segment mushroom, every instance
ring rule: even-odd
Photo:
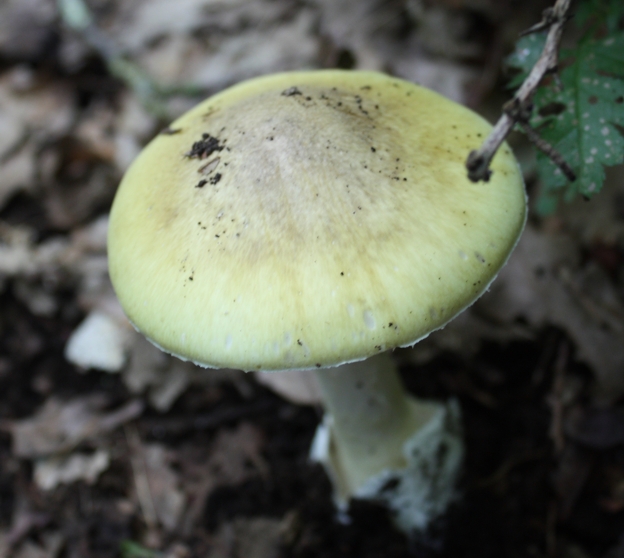
[[[462,452],[458,405],[420,402],[405,392],[391,358],[384,351],[412,345],[449,321],[486,291],[518,240],[526,218],[526,198],[519,167],[505,143],[492,162],[493,178],[487,183],[474,184],[467,179],[463,162],[467,154],[491,129],[480,116],[420,86],[375,72],[327,70],[278,74],[249,80],[211,97],[175,121],[146,147],[124,176],[112,206],[108,243],[110,274],[116,293],[131,322],[156,345],[172,354],[206,367],[257,370],[317,369],[327,415],[315,439],[313,453],[322,454],[341,503],[353,495],[386,502],[402,530],[424,529],[451,501]]]

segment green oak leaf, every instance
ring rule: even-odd
[[[576,173],[577,181],[569,182],[553,162],[540,151],[537,155],[537,169],[542,186],[541,196],[536,206],[540,213],[551,213],[556,207],[559,199],[572,200],[579,194],[589,199],[602,188],[605,174],[604,167],[624,163],[624,50],[624,32],[615,30],[605,36],[596,37],[594,31],[590,32],[578,42],[575,48],[560,52],[560,82],[548,78],[538,89],[534,98],[534,109],[531,125],[536,128],[540,136],[555,148]],[[545,33],[524,37],[517,43],[515,53],[508,58],[508,63],[521,71],[512,83],[519,84],[538,59],[545,40]],[[600,0],[590,0],[594,4]]]
[[[535,33],[521,37],[516,43],[514,52],[507,57],[506,63],[508,67],[520,70],[508,81],[508,87],[515,89],[522,83],[539,58],[543,49],[546,38],[546,32]]]

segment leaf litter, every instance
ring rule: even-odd
[[[408,388],[422,397],[459,397],[465,418],[468,453],[462,500],[447,518],[447,547],[438,547],[439,539],[416,541],[411,551],[380,509],[353,503],[349,523],[337,522],[326,477],[306,456],[320,414],[310,379],[262,382],[240,372],[202,370],[164,355],[132,330],[115,299],[107,275],[105,246],[108,210],[118,179],[142,147],[164,124],[132,89],[106,71],[106,64],[83,37],[60,20],[51,1],[31,0],[0,5],[0,423],[0,555],[10,557],[248,556],[254,558],[325,556],[438,556],[569,555],[595,557],[621,552],[624,514],[621,419],[623,349],[624,206],[619,173],[608,171],[604,191],[590,203],[576,202],[546,221],[535,216],[517,251],[488,295],[460,318],[412,349],[395,352]],[[250,76],[273,71],[332,66],[385,69],[422,82],[461,102],[484,98],[473,82],[491,83],[488,57],[503,48],[476,28],[496,28],[501,37],[512,37],[545,6],[531,1],[517,14],[509,1],[490,7],[478,2],[405,3],[272,0],[245,1],[189,0],[182,2],[96,0],[88,4],[102,33],[160,86],[168,116],[175,117],[203,95]],[[603,81],[582,84],[592,122],[611,127],[617,116],[596,113],[611,81],[610,68],[591,66]],[[109,325],[80,338],[93,316]],[[490,115],[500,108],[489,99],[479,108]],[[603,162],[617,144],[593,155]],[[612,138],[597,127],[592,141]]]

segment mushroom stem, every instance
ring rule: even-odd
[[[338,460],[344,469],[343,474],[347,483],[346,491],[352,493],[369,478],[387,468],[403,468],[407,464],[402,450],[404,442],[417,429],[429,421],[437,409],[435,405],[424,403],[416,407],[405,392],[395,366],[388,354],[383,354],[367,360],[316,371],[326,409],[331,417],[331,427],[335,442]]]
[[[419,400],[407,394],[401,383],[396,367],[389,354],[385,353],[366,360],[316,372],[327,413],[313,444],[312,456],[324,464],[334,485],[337,503],[344,507],[350,497],[355,497],[382,501],[393,511],[397,524],[405,531],[424,530],[432,519],[443,512],[454,495],[454,485],[463,455],[459,412],[456,404],[444,405]]]

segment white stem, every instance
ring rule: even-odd
[[[343,510],[351,497],[383,502],[389,509],[398,528],[408,534],[426,531],[432,519],[444,513],[456,494],[455,485],[463,457],[460,410],[456,401],[444,404],[420,401],[406,393],[390,355],[383,354],[361,362],[344,365],[333,369],[317,370],[317,375],[327,412],[324,422],[319,426],[311,452],[313,458],[323,463],[333,483],[336,502]]]
[[[417,401],[406,394],[395,366],[389,354],[385,353],[364,361],[343,365],[339,367],[320,370],[316,372],[326,408],[332,418],[331,426],[337,461],[340,465],[341,491],[350,494],[370,478],[387,469],[401,469],[407,465],[403,449],[405,442],[423,425],[427,423],[438,409],[436,405]]]

